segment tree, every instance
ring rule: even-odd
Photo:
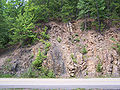
[[[8,35],[8,30],[7,26],[8,26],[5,19],[3,11],[4,9],[3,4],[5,3],[0,0],[0,48],[4,48],[6,44],[7,44],[9,40]]]

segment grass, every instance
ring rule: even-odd
[[[10,74],[6,74],[0,73],[0,78],[10,78],[14,77],[14,76]]]

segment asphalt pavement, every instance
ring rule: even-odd
[[[97,78],[81,79],[16,79],[8,78],[4,79],[6,78],[1,78],[0,81],[0,88],[24,88],[39,89],[72,89],[81,88],[90,89],[94,88],[103,89],[120,89],[120,78]]]

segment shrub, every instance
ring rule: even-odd
[[[113,43],[113,47],[112,48],[116,50],[120,56],[120,43],[113,38],[109,38],[115,43]]]
[[[45,54],[46,56],[48,51],[49,51],[51,44],[52,43],[46,42],[45,43]]]
[[[77,63],[77,61],[75,57],[74,58],[74,54],[71,54],[71,57],[74,63]]]
[[[9,41],[8,26],[8,24],[4,15],[3,8],[4,7],[2,1],[0,0],[0,48],[5,48],[6,45]]]
[[[50,36],[46,34],[47,33],[43,31],[42,33],[41,31],[41,35],[42,39],[47,40],[49,40]]]
[[[98,63],[96,69],[97,72],[102,72],[102,64]]]
[[[49,48],[51,45],[51,43],[50,42],[46,42],[45,45],[45,49]]]
[[[46,56],[39,50],[37,57],[36,57],[35,61],[32,62],[33,66],[37,69],[40,69],[42,66],[43,60],[44,60],[48,57]]]
[[[39,50],[38,55],[35,60],[35,61],[32,62],[32,64],[34,69],[32,70],[30,69],[29,73],[31,74],[28,74],[28,78],[29,76],[32,77],[30,76],[34,77],[45,78],[51,78],[55,77],[53,72],[50,70],[42,66],[43,61],[48,57],[46,56]],[[47,48],[50,47],[50,44],[48,44]],[[33,71],[35,72],[32,72]]]
[[[83,46],[81,53],[83,54],[87,54],[88,52],[86,48],[84,47]]]
[[[10,31],[10,36],[12,40],[10,43],[11,44],[15,44],[19,42],[23,44],[26,43],[28,43],[35,42],[33,41],[37,39],[36,35],[37,34],[33,32],[34,28],[34,25],[32,21],[33,17],[33,15],[32,14],[28,12],[29,13],[25,12],[23,15],[19,14],[17,18],[16,16],[16,19],[14,23],[11,25],[14,26],[10,29],[9,33]]]
[[[77,38],[75,39],[74,40],[74,41],[79,42],[81,41],[79,40],[81,39]]]
[[[58,36],[57,40],[60,44],[61,41],[61,38],[59,37]]]

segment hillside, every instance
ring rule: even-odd
[[[0,72],[1,72],[0,76],[2,77],[6,76],[7,77],[40,77],[45,78],[40,75],[47,75],[47,77],[66,78],[74,77],[78,78],[95,77],[120,77],[120,50],[119,52],[120,44],[119,46],[120,38],[120,32],[119,28],[113,27],[108,30],[106,30],[101,34],[95,30],[82,31],[81,28],[81,24],[84,20],[75,20],[77,21],[67,23],[57,22],[52,21],[48,23],[44,24],[48,27],[47,34],[50,35],[50,39],[45,41],[41,40],[37,42],[32,45],[27,45],[23,47],[21,46],[19,47],[18,45],[11,47],[5,51],[1,51],[0,58]],[[42,53],[43,52],[47,50],[47,52],[43,54],[47,56],[43,61],[41,67],[44,67],[44,69],[37,69],[32,66],[33,62],[35,61],[38,56],[36,55],[40,54],[39,49]],[[42,28],[41,27],[37,27],[37,29],[41,32]],[[48,74],[49,70],[54,72],[49,73]],[[54,76],[51,75],[54,74]]]

